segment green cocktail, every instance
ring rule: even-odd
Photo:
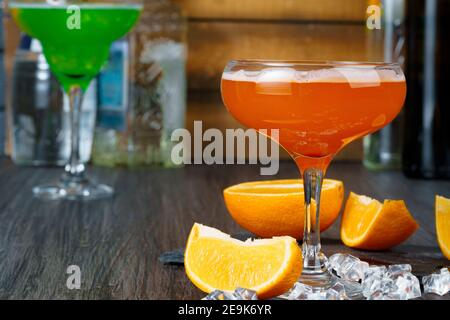
[[[55,184],[40,186],[33,189],[35,196],[46,199],[94,199],[110,196],[113,192],[112,188],[105,185],[94,184],[85,177],[85,165],[79,161],[79,142],[80,110],[83,93],[87,88],[92,79],[97,75],[108,58],[110,46],[114,41],[126,35],[137,22],[143,7],[140,0],[127,1],[123,0],[63,1],[29,0],[11,1],[9,5],[12,16],[23,32],[41,41],[44,54],[52,71],[56,75],[65,91],[69,96],[71,111],[71,157],[61,181]]]
[[[142,6],[136,5],[79,4],[79,21],[76,16],[77,12],[69,9],[67,5],[56,6],[47,4],[19,3],[15,2],[10,4],[11,12],[22,31],[37,39],[42,43],[44,52],[52,71],[57,76],[66,91],[74,84],[81,85],[85,90],[89,83],[99,72],[108,57],[110,45],[116,40],[124,36],[135,24],[139,17]]]

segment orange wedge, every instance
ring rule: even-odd
[[[292,287],[302,272],[302,255],[295,239],[290,237],[281,237],[270,239],[239,241],[216,229],[195,223],[190,233],[185,253],[185,267],[186,273],[190,280],[201,290],[208,293],[216,289],[224,291],[231,291],[239,287],[255,290],[259,298],[263,299],[272,297],[282,294]]]
[[[450,260],[450,199],[440,196],[436,196],[435,203],[436,228],[436,231],[439,245],[443,254]]]
[[[401,243],[411,236],[418,228],[419,226],[410,213],[403,200],[385,200],[383,204],[374,199],[351,192],[347,201],[342,218],[341,229],[341,239],[345,245],[355,248],[370,250],[384,250],[395,246]]]
[[[289,180],[282,180],[249,182],[238,184],[225,189],[223,193],[224,195],[225,203],[230,214],[239,225],[251,232],[261,237],[285,236],[286,235],[299,239],[303,238],[304,220],[304,202],[303,181],[299,179],[293,179]],[[337,180],[325,179],[322,186],[321,199],[320,230],[323,231],[330,227],[337,218],[342,205],[344,193],[344,187],[342,182]],[[313,225],[315,222],[315,215],[313,215]],[[313,210],[315,210],[315,203],[313,203]]]

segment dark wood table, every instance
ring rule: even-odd
[[[115,187],[117,193],[114,199],[87,203],[77,202],[42,202],[32,197],[31,186],[58,178],[61,169],[45,169],[23,168],[12,165],[8,160],[2,160],[0,167],[0,299],[199,299],[205,296],[188,281],[182,266],[164,265],[157,258],[164,252],[184,247],[187,236],[194,221],[215,227],[232,234],[243,232],[227,213],[221,193],[224,187],[244,181],[268,179],[259,175],[259,167],[247,165],[223,166],[191,166],[180,169],[91,169],[90,173],[98,179]],[[327,177],[344,180],[346,190],[378,198],[406,199],[409,209],[422,226],[408,241],[390,251],[377,253],[351,250],[340,243],[337,223],[323,234],[324,251],[327,255],[336,252],[349,252],[372,263],[410,263],[418,276],[429,273],[450,263],[441,253],[436,242],[434,215],[434,194],[450,195],[450,181],[430,181],[408,180],[399,172],[372,173],[366,170],[358,163],[333,163]],[[66,286],[68,265],[78,265],[81,270],[81,290],[69,290]],[[297,170],[291,162],[281,163],[280,171],[276,178],[291,178],[297,176]],[[427,299],[443,299],[435,295],[426,295]],[[442,298],[450,299],[449,295]]]

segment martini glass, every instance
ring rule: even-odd
[[[397,116],[403,105],[406,93],[405,78],[398,64],[346,62],[314,62],[242,60],[229,62],[222,76],[221,89],[224,103],[230,113],[241,123],[257,130],[263,129],[268,136],[275,140],[288,152],[295,162],[303,178],[305,201],[305,223],[302,249],[303,255],[303,270],[300,281],[316,288],[327,288],[335,282],[326,265],[326,256],[321,252],[320,229],[320,197],[323,178],[332,159],[342,148],[354,140],[383,128]],[[279,133],[271,136],[274,129]]]
[[[88,179],[85,172],[85,164],[80,161],[80,127],[81,105],[84,93],[93,78],[97,75],[108,58],[110,45],[116,40],[127,34],[138,21],[142,8],[142,1],[96,0],[89,1],[57,0],[18,0],[9,2],[9,8],[14,19],[22,31],[39,40],[43,47],[43,51],[52,71],[58,79],[69,99],[70,109],[70,124],[71,150],[70,159],[60,180],[55,183],[35,187],[32,192],[38,197],[44,199],[65,199],[74,200],[81,199],[88,200],[108,197],[113,194],[113,189],[107,185],[97,184]]]

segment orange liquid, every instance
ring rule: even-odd
[[[277,141],[294,159],[301,170],[311,167],[319,168],[325,170],[335,154],[347,144],[360,137],[378,130],[386,125],[394,119],[400,111],[404,102],[406,91],[405,79],[370,81],[365,82],[360,79],[356,83],[351,83],[344,78],[305,82],[284,80],[259,82],[223,77],[222,82],[222,94],[224,102],[228,110],[238,121],[247,126],[258,130],[263,129],[279,129],[279,137]]]

